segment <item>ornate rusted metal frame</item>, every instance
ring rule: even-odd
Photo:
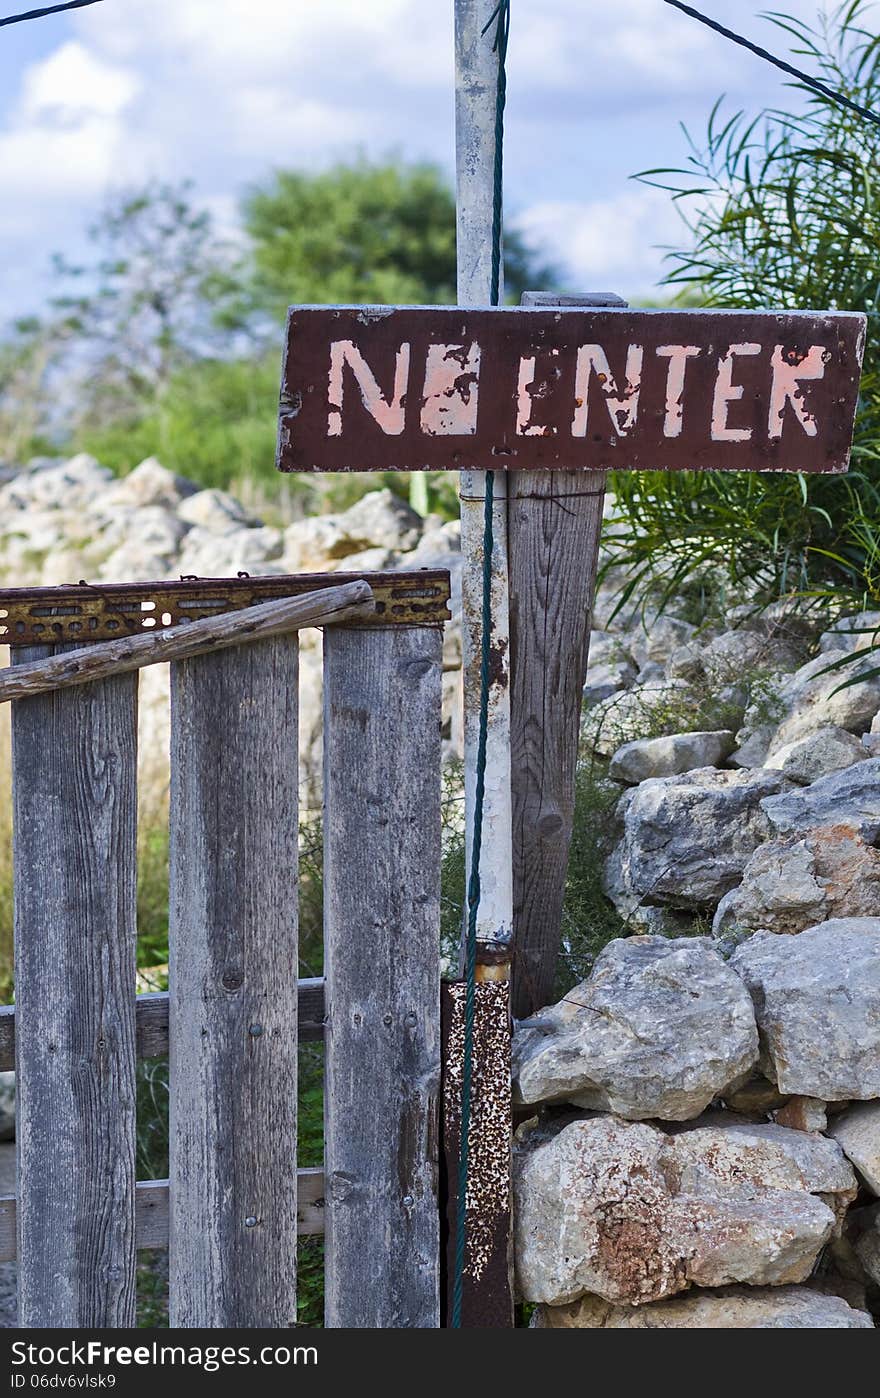
[[[178,581],[94,585],[84,582],[64,586],[0,589],[0,643],[15,647],[51,644],[87,644],[179,625],[226,611],[239,610],[274,599],[292,597],[358,580],[370,583],[377,608],[372,616],[347,623],[354,626],[441,625],[449,619],[450,578],[446,570],[425,569],[416,571],[365,573],[344,572],[214,578],[183,577]]]

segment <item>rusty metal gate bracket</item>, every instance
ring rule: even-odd
[[[368,581],[375,599],[375,614],[349,623],[356,626],[441,625],[449,619],[450,581],[448,571],[426,569],[412,572],[359,573],[342,572],[226,578],[184,578],[179,581],[94,585],[82,583],[58,587],[0,589],[0,643],[14,647],[67,643],[86,644],[159,630],[226,612],[244,609],[274,599],[294,597],[360,580]]]

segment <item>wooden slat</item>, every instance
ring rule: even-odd
[[[287,636],[175,664],[171,676],[170,1155],[171,1200],[170,1320],[173,1327],[285,1327],[295,1323],[297,1033],[297,642]]]
[[[49,694],[13,705],[13,743],[16,1008],[19,1016],[17,1043],[19,1324],[26,1327],[126,1328],[135,1324],[135,1030],[134,999],[136,915],[136,676],[126,675],[103,680],[78,691]],[[20,650],[15,658],[25,664],[48,653]]]
[[[511,775],[513,818],[514,952],[513,1013],[523,1018],[551,1000],[560,943],[563,899],[572,829],[580,724],[605,482],[604,473],[559,472],[515,472],[510,480],[509,547],[511,643]]]
[[[137,1056],[142,1059],[165,1056],[168,1051],[168,992],[152,992],[135,996],[135,1012]],[[298,981],[298,1037],[300,1042],[322,1040],[324,1036],[324,978],[308,978]],[[0,1071],[10,1071],[15,1069],[15,1006],[0,1006]]]
[[[138,1249],[167,1249],[169,1233],[169,1192],[167,1180],[137,1182],[136,1191],[136,1245]],[[300,1237],[321,1235],[324,1230],[324,1173],[322,1169],[300,1169],[298,1173],[298,1211],[297,1230]],[[0,1195],[0,1263],[16,1261],[16,1199],[14,1195]]]
[[[552,999],[561,934],[562,909],[573,821],[578,746],[605,487],[604,471],[514,471],[509,480],[509,571],[511,646],[511,773],[513,820],[514,948],[512,1013],[521,1019]],[[527,306],[626,306],[607,292],[569,298],[526,292],[522,303]]]
[[[441,642],[439,630],[357,631],[341,628],[325,636],[325,974],[326,1018],[325,1164],[328,1195],[325,1264],[326,1324],[331,1327],[436,1327],[439,1322],[439,1224],[437,1190],[437,1103],[439,1088],[439,941]]]

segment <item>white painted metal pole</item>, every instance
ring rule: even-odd
[[[491,278],[496,99],[499,55],[493,51],[494,24],[484,33],[496,7],[496,0],[455,0],[458,304],[464,306],[489,306],[491,293]],[[512,939],[512,833],[510,763],[509,628],[507,540],[507,479],[504,469],[494,473],[492,588],[491,678],[481,861],[481,894],[476,936],[482,953],[508,948]],[[463,568],[462,596],[466,828],[468,875],[472,848],[480,690],[480,662],[485,471],[462,470],[460,479]]]

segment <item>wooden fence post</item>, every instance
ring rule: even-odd
[[[511,631],[511,766],[513,821],[514,956],[512,1009],[522,1019],[552,999],[560,943],[563,900],[572,830],[580,725],[603,510],[606,472],[518,471],[510,473],[508,509]],[[626,306],[620,298],[606,292],[572,296],[525,292],[521,303],[526,306]]]
[[[24,1327],[125,1328],[135,1324],[135,995],[136,861],[136,676],[126,675],[97,681],[76,692],[48,693],[13,705],[13,765],[18,1196],[19,1324]],[[13,665],[56,654],[50,646],[14,650]]]
[[[295,637],[280,637],[176,663],[172,668],[170,978],[171,1145],[170,1150],[170,1316],[172,1327],[288,1327],[296,1322],[297,872],[297,693],[298,649]]]
[[[325,695],[325,995],[326,1015],[325,1139],[326,1325],[339,1328],[436,1327],[439,1323],[439,1248],[437,1115],[440,1072],[439,963],[441,632],[434,626],[390,629],[331,629],[324,637]]]

